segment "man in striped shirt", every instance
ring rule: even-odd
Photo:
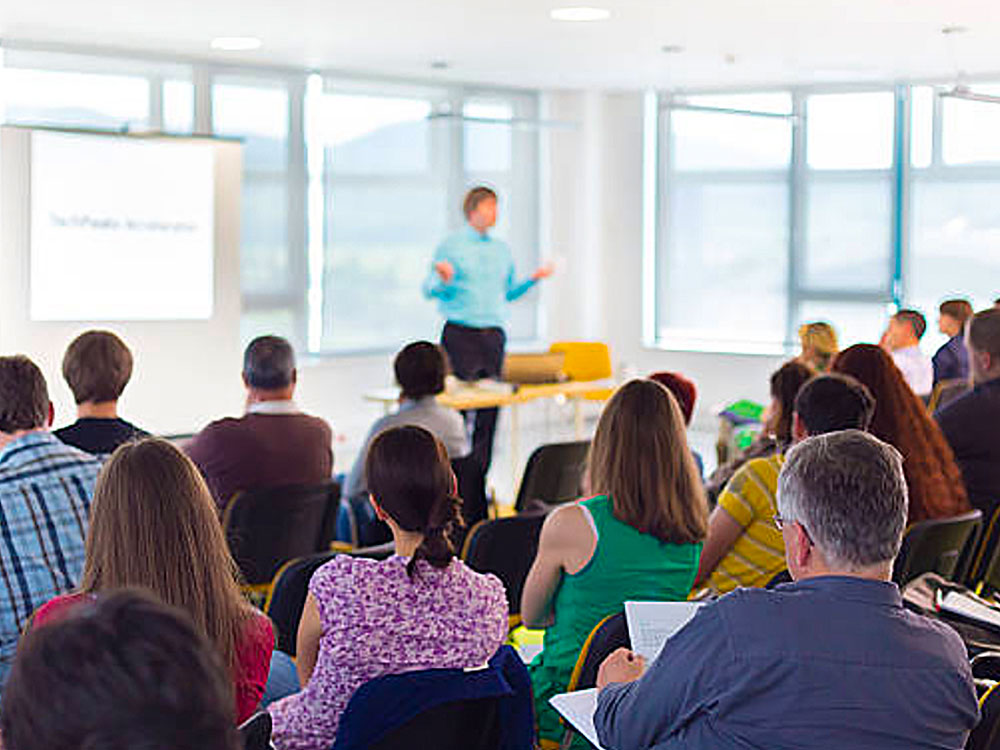
[[[79,580],[84,560],[84,545],[89,509],[100,462],[88,454],[63,444],[49,432],[53,411],[44,377],[36,365],[24,356],[0,357],[0,687],[5,681],[15,653],[20,632],[36,609],[51,598],[74,588]]]
[[[704,544],[695,587],[706,584],[721,595],[740,586],[761,588],[778,573],[786,569],[783,537],[775,522],[778,475],[784,462],[784,455],[750,460],[740,468],[725,487],[711,516],[708,534]],[[846,429],[867,430],[874,414],[875,402],[867,388],[853,378],[841,375],[823,375],[813,378],[800,388],[794,403],[793,438],[797,442],[809,437]]]

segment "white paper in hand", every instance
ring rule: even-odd
[[[628,629],[633,651],[645,659],[647,667],[655,660],[666,641],[671,637],[693,618],[702,602],[649,602],[627,601],[625,605],[625,612]]]
[[[549,700],[550,704],[582,735],[599,750],[603,750],[599,744],[594,723],[594,715],[597,706],[598,688],[592,688],[553,696]]]

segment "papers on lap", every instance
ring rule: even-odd
[[[593,719],[597,704],[598,688],[592,688],[553,696],[549,702],[572,726],[599,750],[603,750],[599,744]]]
[[[647,667],[654,661],[667,639],[671,637],[692,619],[702,603],[698,602],[649,602],[627,601],[625,605],[625,614],[633,651],[645,659]]]

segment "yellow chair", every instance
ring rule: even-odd
[[[603,342],[555,342],[550,347],[550,353],[561,353],[564,357],[563,369],[570,381],[579,381],[584,382],[609,379],[613,377],[613,370],[609,347]],[[607,401],[613,394],[615,388],[603,387],[581,394],[580,398],[591,401]]]

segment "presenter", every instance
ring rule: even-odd
[[[423,286],[425,297],[438,299],[439,308],[446,322],[442,334],[442,345],[448,355],[453,372],[460,380],[473,381],[484,378],[499,378],[504,360],[506,303],[519,299],[540,280],[550,276],[554,270],[550,263],[540,267],[527,279],[517,280],[512,254],[507,244],[489,235],[497,220],[497,195],[491,188],[480,186],[470,190],[465,197],[463,208],[468,226],[444,240],[436,250],[430,274]],[[479,461],[485,475],[490,466],[498,408],[475,410],[471,454]]]

